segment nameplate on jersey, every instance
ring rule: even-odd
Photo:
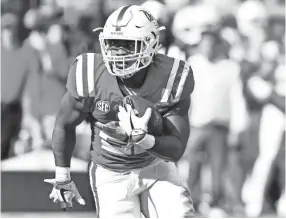
[[[110,110],[110,106],[108,102],[106,101],[100,100],[98,101],[97,101],[95,106],[97,110],[98,110],[104,113],[108,113]]]

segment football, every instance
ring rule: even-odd
[[[137,96],[133,96],[127,95],[123,100],[123,105],[124,107],[126,103],[127,104],[131,105],[133,109],[134,109],[138,112],[137,116],[142,117],[144,114],[147,108],[149,107],[152,109],[152,113],[150,119],[148,123],[148,133],[155,136],[159,136],[162,135],[163,131],[163,119],[161,115],[156,108],[152,102],[143,98]]]

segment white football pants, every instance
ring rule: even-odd
[[[106,217],[111,218],[140,218],[141,214],[148,218],[150,217],[159,218],[179,218],[194,217],[194,211],[190,193],[186,186],[182,185],[182,182],[177,172],[175,164],[171,162],[166,162],[162,160],[157,160],[152,164],[142,169],[126,173],[120,173],[108,170],[92,162],[91,163],[89,169],[89,173],[91,188],[92,188],[98,217],[102,218]]]

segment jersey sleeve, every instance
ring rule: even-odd
[[[193,71],[191,67],[188,63],[185,62],[184,65],[180,83],[178,87],[178,95],[175,99],[175,103],[177,103],[187,98],[189,98],[192,93],[194,89],[195,83],[193,73]],[[184,71],[185,73],[187,75],[184,75]]]
[[[76,83],[76,72],[77,60],[75,60],[70,67],[69,70],[66,86],[66,87],[68,91],[74,98],[79,99],[79,96],[77,92]]]
[[[94,94],[95,86],[95,65],[96,61],[95,59],[96,57],[94,53],[86,53],[77,57],[74,61],[70,67],[67,81],[66,86],[67,89],[70,94],[76,99],[83,104],[84,104],[84,111],[89,112],[91,108],[94,97],[93,92]]]
[[[95,79],[95,54],[91,53],[84,53],[86,54],[79,55],[72,64],[69,70],[69,72],[66,87],[73,97],[77,98],[85,98],[90,97],[90,94],[94,91]]]
[[[175,60],[173,66],[177,65],[177,69],[173,67],[168,80],[166,88],[164,92],[162,100],[158,105],[159,108],[161,112],[164,112],[163,115],[169,115],[171,111],[172,111],[180,104],[178,104],[184,100],[189,99],[194,89],[194,78],[192,68],[186,62],[182,61]],[[176,69],[175,71],[173,70]],[[172,86],[169,85],[171,84]]]

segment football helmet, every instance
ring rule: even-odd
[[[160,27],[154,17],[143,7],[135,5],[121,7],[112,13],[108,18],[102,31],[99,35],[99,38],[103,60],[110,74],[117,76],[124,79],[129,78],[141,69],[147,67],[152,61],[153,57],[157,52],[160,47],[159,40],[159,32],[165,27]]]

